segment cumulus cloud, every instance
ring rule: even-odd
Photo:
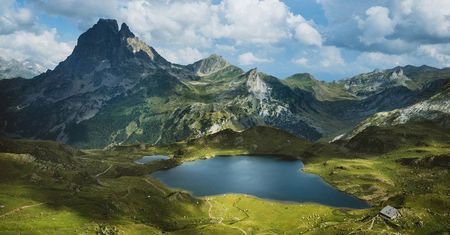
[[[73,48],[73,42],[59,42],[56,37],[57,33],[56,29],[47,30],[40,33],[36,33],[23,31],[17,31],[11,34],[4,35],[0,35],[0,54],[7,59],[17,59],[22,61],[25,60],[30,59],[39,63],[48,68],[54,68],[58,62],[64,60],[69,54]]]
[[[403,37],[412,40],[416,40],[422,42],[434,43],[439,42],[449,42],[450,38],[450,0],[403,0],[398,2],[393,6],[396,11],[395,18],[399,25],[399,37]]]
[[[307,21],[300,15],[293,14],[285,4],[278,0],[224,0],[217,4],[205,0],[182,1],[150,1],[138,0],[126,3],[121,9],[121,15],[123,20],[129,23],[131,27],[149,40],[164,40],[185,45],[207,47],[212,45],[213,40],[222,39],[230,39],[239,44],[251,43],[262,44],[276,43],[282,40],[294,38],[303,43],[310,45],[316,45],[321,43],[320,33],[315,29],[312,23]]]
[[[450,44],[440,44],[436,45],[421,45],[418,50],[419,54],[422,55],[427,56],[435,60],[445,67],[450,67]]]
[[[329,67],[339,65],[343,65],[345,62],[343,58],[342,57],[340,49],[336,47],[332,46],[329,46],[321,48],[320,52],[321,58],[320,64],[324,67]]]
[[[69,18],[75,21],[82,30],[86,29],[92,25],[96,21],[100,18],[112,18],[118,15],[118,11],[121,6],[120,2],[117,0],[97,0],[93,1],[89,0],[35,0],[30,3],[35,7],[40,9],[44,11],[50,15],[59,16],[61,15]]]
[[[54,19],[64,18],[72,22],[83,32],[99,18],[115,18],[120,22],[126,22],[136,35],[155,48],[167,59],[176,63],[185,64],[191,63],[212,53],[224,54],[230,61],[246,65],[266,63],[262,67],[269,67],[275,74],[279,70],[297,72],[298,67],[312,71],[337,71],[336,73],[356,73],[364,69],[383,68],[408,64],[427,64],[437,66],[450,66],[450,0],[315,0],[322,7],[327,24],[318,25],[313,21],[290,9],[284,1],[278,0],[102,0],[95,1],[81,0],[45,0],[27,1],[19,3],[13,0],[0,0],[0,53],[9,57],[24,58],[36,58],[51,67],[61,60],[70,52],[73,42],[61,42],[56,31],[38,22],[41,15],[50,15]],[[26,37],[30,37],[29,47],[25,42],[19,45]],[[36,48],[30,44],[34,44],[44,49]]]
[[[298,65],[304,66],[308,65],[308,59],[304,57],[300,57],[302,58],[294,59],[292,62]]]
[[[387,68],[401,65],[408,61],[409,62],[413,62],[407,60],[409,59],[405,56],[399,55],[392,55],[386,54],[379,52],[364,52],[359,55],[355,61],[356,64],[365,64],[369,66],[367,67],[372,67],[372,69],[377,68]]]
[[[238,60],[241,65],[251,65],[265,63],[273,61],[271,60],[273,59],[269,59],[255,56],[252,52],[247,52],[240,55],[239,54]]]
[[[378,6],[374,6],[369,8],[366,12],[366,18],[363,19],[359,17],[354,18],[358,21],[358,26],[363,32],[361,36],[359,37],[362,42],[367,45],[370,45],[374,43],[379,43],[384,41],[386,36],[391,35],[394,31],[396,22],[389,17],[389,9],[385,7]]]
[[[0,0],[0,5],[2,6],[0,10],[0,34],[7,34],[12,33],[17,30],[21,30],[32,27],[34,24],[34,18],[31,11],[29,9],[16,7],[13,0]]]
[[[199,60],[205,58],[206,55],[198,50],[198,49],[190,47],[184,47],[186,48],[181,48],[177,50],[172,50],[163,48],[159,49],[158,50],[163,57],[170,61],[174,63],[183,64],[190,64]]]
[[[169,59],[180,63],[193,61],[195,57],[182,59],[183,56],[177,56],[173,53],[186,47],[194,48],[198,51],[222,52],[234,54],[240,48],[247,48],[255,46],[266,48],[283,41],[294,41],[301,46],[321,46],[323,39],[314,22],[305,20],[301,15],[292,13],[283,1],[275,0],[225,0],[215,3],[208,0],[173,1],[158,0],[152,1],[137,0],[123,2],[119,12],[118,18],[130,25],[132,30],[150,44],[164,51],[172,51],[168,53],[161,53],[168,55]],[[187,54],[198,55],[202,53],[185,53]]]
[[[315,48],[305,53],[309,56],[308,57],[302,56],[298,58],[291,61],[293,63],[309,69],[315,70],[332,69],[337,69],[346,63],[344,59],[341,54],[341,49],[333,46],[324,46]]]
[[[96,1],[78,0],[37,0],[28,2],[29,9],[23,8],[24,14],[31,9],[38,9],[37,13],[60,17],[71,20],[83,31],[89,27],[99,18],[116,18],[120,22],[126,22],[135,34],[152,46],[156,48],[170,61],[183,64],[190,63],[209,53],[220,52],[228,53],[234,57],[235,53],[241,53],[241,58],[244,64],[268,62],[266,59],[255,56],[252,51],[256,49],[270,50],[274,45],[288,41],[294,42],[301,47],[322,47],[323,38],[314,22],[306,19],[302,16],[291,11],[283,1],[277,0],[223,0],[219,1],[205,0],[136,0],[132,1],[120,0],[100,0]],[[12,0],[0,0],[12,3]],[[24,27],[18,27],[25,32]],[[19,13],[17,8],[14,13]]]
[[[317,29],[312,26],[312,23],[308,23],[301,15],[296,15],[290,14],[289,19],[288,17],[288,22],[294,30],[294,35],[297,40],[307,45],[311,45],[320,46],[322,45],[322,38],[321,34],[317,31]]]
[[[415,51],[420,44],[449,43],[450,37],[450,0],[409,0],[377,1],[375,6],[373,1],[359,0],[317,0],[318,3],[322,5],[329,23],[325,30],[330,39],[327,44],[363,51],[380,52],[394,54],[410,53]],[[349,13],[345,14],[340,14],[345,11]]]
[[[167,45],[176,45],[189,46],[208,47],[212,43],[211,39],[216,36],[212,30],[219,26],[215,14],[217,7],[212,5],[205,1],[160,1],[131,1],[125,4],[126,7],[121,8],[119,17],[131,27],[133,31],[140,35],[151,44],[156,43]]]
[[[27,5],[19,4],[12,0],[0,0],[1,9],[0,10],[0,56],[7,59],[15,59],[20,61],[29,60],[35,62],[40,66],[47,68],[53,68],[59,62],[68,56],[73,47],[74,42],[58,42],[57,33],[56,29],[49,29],[38,24],[36,15]]]

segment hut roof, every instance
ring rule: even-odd
[[[399,211],[395,208],[391,206],[387,205],[389,206],[384,207],[380,212],[380,214],[390,219],[394,219],[400,215]]]

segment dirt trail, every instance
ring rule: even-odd
[[[5,213],[5,214],[0,215],[0,218],[4,217],[11,214],[22,210],[28,208],[38,206],[45,204],[47,203],[37,203],[39,204],[28,205],[17,208]]]
[[[213,216],[212,214],[212,210],[213,206],[209,198],[206,198],[206,200],[209,205],[208,214],[209,218],[213,220],[217,220],[217,224],[222,224],[220,225],[229,226],[231,228],[236,229],[242,232],[243,234],[248,235],[246,231],[243,229],[234,225],[231,225],[223,223],[224,218],[222,217],[220,217],[219,221],[218,218]]]
[[[98,177],[102,175],[107,173],[113,166],[114,165],[110,165],[106,170],[94,176],[97,177]]]
[[[167,194],[167,193],[155,184],[147,179],[144,179],[144,181],[151,185],[153,186],[151,187],[153,187],[165,195]]]

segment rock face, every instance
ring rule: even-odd
[[[45,71],[45,68],[41,65],[33,61],[29,60],[27,60],[20,62],[16,60],[7,60],[0,57],[0,79],[4,79],[17,78],[19,77],[24,78],[28,78],[26,79],[32,78]]]
[[[0,135],[57,140],[83,147],[103,147],[113,144],[144,142],[154,144],[165,144],[215,133],[225,129],[242,130],[261,125],[276,127],[310,140],[326,139],[347,130],[374,113],[408,106],[433,96],[441,87],[442,81],[449,79],[450,70],[440,70],[428,67],[408,67],[396,68],[382,76],[372,79],[365,77],[341,82],[329,83],[317,81],[311,76],[296,75],[284,81],[253,69],[245,72],[216,54],[187,66],[170,63],[132,33],[125,23],[120,28],[115,20],[102,20],[79,37],[77,45],[70,56],[52,71],[48,71],[31,80],[11,79],[0,81],[0,95],[3,99],[0,105]]]
[[[394,126],[411,122],[424,122],[424,121],[436,123],[443,128],[450,128],[450,81],[448,80],[442,84],[442,87],[438,93],[427,99],[418,102],[412,105],[402,108],[386,112],[378,112],[360,123],[350,132],[335,139],[350,139],[370,127],[376,126],[381,127],[387,127]]]
[[[429,82],[440,78],[439,75],[442,74],[442,70],[426,66],[417,67],[411,66],[406,66],[404,67],[397,67],[392,69],[382,70],[375,70],[369,73],[361,74],[351,78],[339,81],[340,84],[343,84],[346,91],[358,97],[363,98],[382,92],[386,89],[401,86],[406,87],[412,90],[419,89],[424,85]],[[446,71],[445,73],[448,78],[449,71]]]

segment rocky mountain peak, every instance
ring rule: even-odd
[[[397,70],[393,71],[390,77],[391,80],[408,79],[407,78],[404,74],[403,69],[399,68],[400,69],[395,69]]]
[[[119,31],[119,35],[120,34],[122,38],[134,38],[135,36],[131,31],[126,23],[122,23],[121,27]]]
[[[253,94],[254,97],[259,100],[264,100],[268,99],[270,91],[269,87],[263,79],[261,79],[260,75],[257,70],[256,68],[249,70],[246,74],[247,80],[246,85],[249,93]]]
[[[249,70],[245,75],[246,77],[250,79],[251,78],[256,78],[258,76],[258,72],[257,68],[253,68]]]
[[[127,59],[133,59],[134,63],[140,63],[146,66],[166,66],[170,64],[163,58],[152,48],[136,37],[124,22],[119,29],[116,19],[100,19],[98,22],[79,37],[77,44],[72,53],[56,70],[62,70],[66,73],[73,74],[83,74],[91,72],[101,64],[110,64],[107,66],[116,66],[120,64],[127,63]]]
[[[78,40],[77,45],[93,44],[98,44],[104,42],[105,40],[109,40],[113,39],[117,35],[119,30],[118,27],[117,21],[113,19],[98,19],[100,20],[84,33],[79,36]]]
[[[189,67],[199,76],[206,76],[217,72],[231,65],[230,64],[230,63],[223,58],[223,57],[216,54],[213,54],[208,57],[199,61],[187,66]]]

